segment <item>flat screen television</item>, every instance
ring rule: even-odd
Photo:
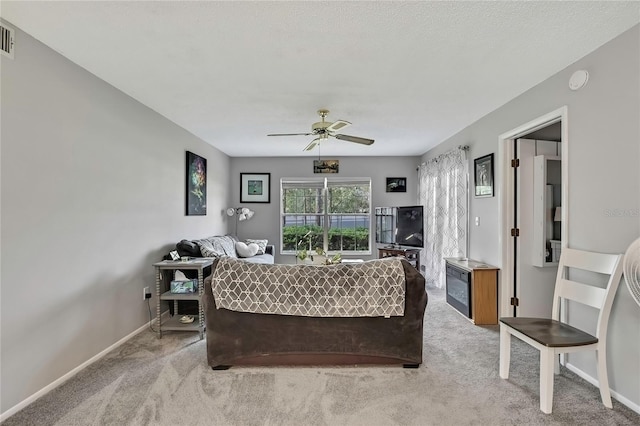
[[[401,246],[420,247],[420,248],[424,247],[424,229],[423,206],[408,206],[404,207],[396,207],[396,224],[395,243]]]

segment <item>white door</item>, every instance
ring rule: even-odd
[[[515,259],[516,275],[516,292],[518,303],[516,310],[516,317],[545,317],[550,318],[557,267],[539,267],[533,266],[533,259],[535,247],[533,216],[534,203],[533,190],[534,155],[556,155],[560,150],[559,142],[527,139],[517,139],[517,156],[520,161],[517,169],[516,202],[517,226],[519,230]]]

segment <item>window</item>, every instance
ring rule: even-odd
[[[371,182],[369,178],[363,179],[344,179],[321,178],[297,179],[281,179],[281,254],[293,254],[299,249],[313,250],[320,247],[328,253],[350,253],[371,254],[370,230]]]

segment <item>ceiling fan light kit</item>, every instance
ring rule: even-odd
[[[321,116],[321,121],[312,124],[311,129],[311,133],[283,133],[269,134],[266,136],[305,136],[316,135],[318,137],[310,142],[304,149],[304,151],[310,151],[322,142],[328,140],[329,137],[333,137],[339,140],[343,140],[348,142],[352,142],[365,145],[372,145],[375,140],[361,137],[339,134],[334,133],[352,124],[345,120],[338,120],[334,122],[329,122],[324,120],[329,115],[329,110],[325,109],[320,109],[316,112]]]

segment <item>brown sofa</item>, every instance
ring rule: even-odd
[[[423,332],[423,318],[427,302],[424,277],[406,261],[402,259],[400,271],[404,271],[405,287],[404,316],[378,317],[318,317],[266,314],[217,309],[212,290],[212,275],[206,279],[203,300],[205,314],[208,364],[214,369],[225,369],[232,365],[324,365],[385,364],[401,364],[406,367],[418,367],[422,362]],[[342,268],[357,268],[359,264],[342,264]],[[332,266],[318,266],[315,268],[331,268]],[[219,260],[211,267],[216,268]]]

